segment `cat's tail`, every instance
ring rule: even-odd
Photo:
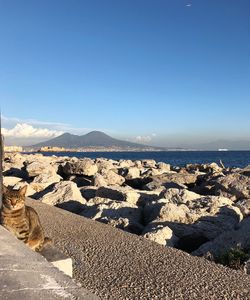
[[[47,245],[51,245],[53,241],[52,240],[51,238],[47,237],[44,238],[43,247]]]
[[[35,249],[36,252],[39,252],[43,250],[45,246],[53,244],[52,243],[52,239],[51,239],[47,237],[45,237],[43,243],[39,243],[41,244],[37,247]]]

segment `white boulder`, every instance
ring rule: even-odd
[[[12,176],[3,176],[3,184],[6,186],[13,186],[15,185],[22,180],[21,178]]]
[[[85,217],[100,221],[114,226],[120,228],[130,231],[134,231],[132,229],[133,227],[135,231],[142,228],[141,222],[142,216],[142,209],[137,207],[137,206],[127,202],[121,202],[99,197],[97,197],[92,199],[87,202],[84,209],[80,214]]]
[[[167,226],[160,225],[156,225],[152,223],[145,227],[143,233],[142,231],[142,236],[148,239],[164,246],[168,246],[173,247],[175,246],[178,240],[178,239],[174,234],[172,230]]]
[[[90,159],[89,158],[85,158],[80,160],[67,162],[63,167],[63,172],[67,175],[79,175],[92,176],[96,174],[98,170],[98,168],[96,164]]]
[[[80,191],[75,183],[68,181],[62,181],[50,186],[42,192],[36,195],[36,198],[44,203],[51,205],[56,205],[65,209],[69,210],[73,212],[78,212],[82,210],[84,206],[82,205],[86,203],[86,201],[82,196]]]

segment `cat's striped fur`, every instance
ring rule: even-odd
[[[45,244],[52,241],[50,239],[44,236],[44,232],[40,222],[39,217],[35,210],[31,207],[25,205],[25,195],[27,188],[27,186],[22,187],[20,190],[14,190],[10,187],[3,186],[3,195],[2,199],[3,203],[1,213],[1,223],[4,227],[15,235],[18,239],[23,241],[26,244],[32,249],[36,251],[41,251]]]

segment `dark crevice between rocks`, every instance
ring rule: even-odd
[[[180,250],[182,250],[188,253],[191,253],[197,249],[203,244],[209,241],[205,236],[201,235],[188,235],[190,236],[185,236],[180,238],[175,247],[176,248]]]
[[[126,180],[125,183],[126,184],[131,187],[135,189],[142,190],[144,190],[144,186],[149,183],[152,182],[152,178],[146,177],[145,178],[141,178],[129,179]]]

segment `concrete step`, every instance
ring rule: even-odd
[[[55,247],[52,245],[47,245],[40,253],[42,256],[46,258],[46,260],[53,264],[53,265],[65,274],[71,277],[73,276],[73,270],[72,263],[72,259],[64,254]]]

